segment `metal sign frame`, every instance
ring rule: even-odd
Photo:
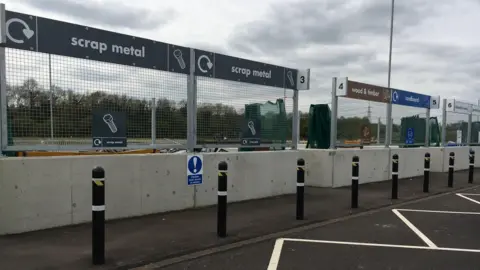
[[[152,144],[138,145],[131,144],[126,147],[108,147],[108,149],[138,149],[185,148],[190,152],[198,148],[196,131],[197,127],[197,76],[205,76],[220,79],[293,90],[294,115],[292,133],[292,144],[259,144],[251,147],[280,147],[291,146],[296,149],[298,143],[299,133],[298,104],[299,90],[310,90],[310,69],[299,70],[201,50],[166,43],[122,34],[76,24],[5,10],[5,4],[0,4],[0,88],[0,139],[2,151],[57,150],[95,150],[104,149],[86,145],[34,145],[22,146],[8,145],[7,109],[6,90],[6,72],[5,53],[6,47],[99,61],[178,73],[187,74],[187,141],[186,145],[173,144],[169,145],[161,144],[155,144],[155,134],[152,134]],[[18,35],[11,35],[10,30],[15,28],[14,23],[24,28]],[[242,142],[232,145],[205,145],[200,147],[240,147]],[[68,37],[57,38],[59,33]],[[151,117],[154,119],[154,110]],[[156,126],[153,122],[152,128]]]

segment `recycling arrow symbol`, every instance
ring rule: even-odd
[[[10,18],[6,23],[6,34],[9,39],[13,42],[18,44],[22,44],[26,41],[23,39],[19,39],[12,37],[11,33],[10,32],[10,25],[15,22],[20,23],[23,27],[22,32],[24,36],[25,36],[27,40],[33,37],[35,33],[34,31],[30,29],[29,25],[24,21],[18,18]]]
[[[207,73],[209,69],[210,71],[211,70],[213,66],[213,64],[209,57],[206,55],[202,55],[198,58],[197,63],[197,65],[200,71],[204,73]],[[201,63],[202,59],[205,59],[206,63],[208,70],[205,69],[203,68],[202,67]]]

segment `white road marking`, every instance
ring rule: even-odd
[[[463,198],[468,200],[477,204],[480,204],[480,202],[474,199],[470,198],[466,196],[464,196],[468,194],[464,194],[458,193],[456,195]],[[473,195],[468,195],[470,196],[471,196]]]
[[[415,249],[432,250],[445,251],[468,252],[476,253],[480,253],[480,249],[470,249],[452,248],[436,247],[423,246],[403,245],[387,244],[371,243],[357,242],[339,241],[321,240],[301,239],[287,238],[283,238],[283,242],[287,241],[294,242],[320,243],[329,244],[349,245],[356,246],[384,247],[396,248]]]
[[[467,196],[480,196],[480,194],[472,193],[457,193],[457,195],[460,194]]]
[[[406,218],[396,209],[392,209],[392,212],[396,214],[409,228],[431,248],[437,248],[437,246],[426,236],[418,229]]]
[[[475,215],[480,215],[480,212],[470,212],[452,211],[433,210],[414,209],[397,209],[395,210],[406,212],[416,212],[433,213],[437,213],[454,214],[458,214]]]
[[[278,265],[280,258],[281,252],[283,247],[284,239],[282,238],[276,240],[272,254],[270,260],[267,270],[277,270]]]

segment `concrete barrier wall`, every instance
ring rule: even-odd
[[[151,155],[136,155],[18,158],[0,158],[0,234],[17,233],[91,221],[91,169],[96,165],[102,165],[106,171],[106,210],[107,220],[212,205],[216,203],[217,193],[217,166],[220,161],[225,160],[229,165],[228,201],[232,202],[295,193],[296,173],[296,161],[300,156],[306,160],[306,184],[310,186],[327,187],[336,187],[349,186],[351,182],[351,163],[353,155],[358,155],[360,159],[360,183],[384,181],[390,179],[391,155],[398,153],[401,161],[399,171],[401,178],[423,175],[423,156],[428,149],[432,156],[432,171],[448,171],[448,153],[453,150],[456,155],[456,170],[468,168],[468,147],[447,147],[449,148],[377,149],[302,150],[298,151],[216,153],[204,153],[204,184],[195,187],[187,185],[186,174],[186,155],[163,154]],[[480,158],[476,158],[476,164],[480,167]],[[475,151],[480,154],[480,147],[474,147]]]
[[[455,171],[468,169],[469,163],[469,152],[472,148],[476,153],[480,151],[480,147],[446,147],[444,148],[430,148],[429,150],[432,156],[432,171],[437,172],[448,172],[449,162],[449,156],[450,152],[455,152]],[[476,157],[475,164],[480,167],[480,162]]]
[[[391,178],[391,157],[395,154],[399,154],[399,177],[402,178],[414,177],[423,175],[425,153],[429,152],[431,155],[431,171],[436,172],[448,172],[448,156],[451,151],[455,152],[456,156],[456,160],[455,170],[463,170],[468,168],[468,147],[454,147],[442,148],[438,147],[436,148],[395,148],[387,149],[383,148],[371,149],[339,149],[335,151],[331,150],[320,150],[312,149],[300,150],[299,156],[306,160],[307,172],[305,181],[307,186],[322,187],[336,187],[349,186],[351,183],[351,162],[354,155],[358,155],[360,159],[360,182],[365,183],[383,181]],[[480,167],[480,156],[474,162]],[[473,147],[474,150],[480,154],[480,147]]]
[[[399,178],[406,178],[420,176],[424,174],[424,159],[425,153],[430,152],[431,148],[397,148],[395,149],[391,149],[391,157],[396,153],[399,157]],[[441,161],[441,158],[436,158],[440,161]],[[391,165],[390,168],[391,171]]]
[[[338,149],[333,156],[334,170],[334,174],[333,187],[351,186],[352,174],[352,160],[354,155],[358,155],[360,162],[359,181],[361,184],[366,183],[382,181],[389,179],[389,157],[390,149],[364,149],[362,150],[358,149],[354,150],[348,149]]]
[[[196,187],[195,206],[204,206],[216,204],[217,200],[218,172],[218,163],[223,160],[226,160],[229,166],[228,173],[228,201],[231,202],[262,198],[279,195],[295,193],[296,189],[296,163],[299,153],[296,151],[278,151],[274,152],[256,152],[234,153],[212,153],[204,154],[204,183]],[[182,179],[182,184],[186,186],[186,172]],[[184,158],[182,170],[185,170],[186,159]]]
[[[303,158],[306,163],[306,167],[305,182],[307,186],[322,187],[333,187],[333,174],[334,170],[333,157],[335,150],[311,149],[299,150],[299,157]]]
[[[229,165],[228,201],[232,202],[294,193],[296,188],[296,161],[299,153],[295,151],[236,153],[204,153],[204,183],[195,187],[187,185],[186,174],[186,155],[171,155],[167,154],[151,155],[90,156],[70,157],[14,158],[0,159],[0,234],[17,233],[91,221],[91,192],[92,186],[91,171],[94,166],[101,165],[106,169],[106,219],[115,219],[216,204],[217,195],[217,170],[219,161],[226,160]]]
[[[440,147],[436,147],[434,148],[429,148],[428,151],[429,152],[431,156],[431,160],[430,165],[431,172],[444,172],[444,148]]]

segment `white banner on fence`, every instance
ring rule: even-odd
[[[472,104],[470,104],[463,102],[458,101],[454,99],[447,99],[447,106],[446,111],[451,112],[453,112],[461,114],[471,114],[472,112]]]

